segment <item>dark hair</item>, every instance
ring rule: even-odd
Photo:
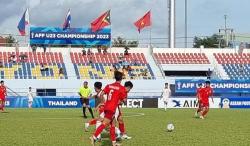
[[[100,82],[95,82],[94,85],[95,88],[100,89],[102,88],[102,83]]]
[[[126,81],[124,84],[125,87],[128,87],[133,88],[133,83],[130,81]]]
[[[198,83],[198,86],[202,86],[202,83]]]
[[[116,71],[115,70],[114,75],[116,81],[121,81],[123,77],[123,73],[119,72],[120,71]]]
[[[210,84],[210,81],[205,81],[206,84]]]
[[[2,79],[0,83],[4,83],[4,81]]]

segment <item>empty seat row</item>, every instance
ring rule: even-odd
[[[41,52],[0,52],[0,61],[3,63],[7,63],[12,62],[11,58],[14,56],[16,58],[15,62],[21,62],[38,63],[63,63],[63,58],[61,53],[53,52],[49,52],[45,53]],[[21,59],[22,57],[20,56],[24,56],[23,59],[22,61]]]
[[[250,53],[244,53],[240,54],[232,53],[215,53],[213,54],[219,64],[250,64]]]
[[[210,63],[207,57],[204,53],[153,53],[154,57],[157,62],[157,63],[162,64],[210,64]]]

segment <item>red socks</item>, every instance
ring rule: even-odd
[[[116,141],[115,129],[114,125],[111,125],[110,130],[110,137],[112,142],[115,141]]]
[[[94,134],[95,138],[100,134],[101,134],[101,133],[105,127],[104,123],[103,125],[102,123],[96,130]]]
[[[89,121],[89,125],[95,125],[97,121],[96,119],[93,119]]]
[[[124,134],[125,132],[125,127],[124,123],[119,123],[119,129],[121,132],[121,134]]]

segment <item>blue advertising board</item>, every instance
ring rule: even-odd
[[[250,108],[250,97],[222,97],[221,100],[221,108]]]
[[[75,45],[82,45],[89,46],[102,45],[106,45],[106,46],[110,45],[111,39],[111,29],[109,28],[105,28],[100,30],[96,32],[92,32],[90,28],[72,28],[65,30],[61,28],[55,27],[30,27],[30,44],[36,44],[57,45],[66,45],[70,44]]]
[[[48,97],[40,97],[38,96],[34,98],[34,99],[32,107],[35,108],[78,108],[82,107],[82,106],[80,102],[80,98],[79,96],[67,97],[69,96],[62,97],[64,96]],[[8,96],[6,99],[5,103],[6,107],[13,108],[24,108],[28,107],[28,98],[26,97],[14,97]],[[95,107],[95,100],[93,99],[90,100],[90,105],[91,107]]]
[[[215,94],[216,93],[250,93],[250,80],[211,80],[211,86],[213,89]],[[186,80],[175,80],[175,92],[178,93],[195,93],[199,83],[205,83],[205,80],[190,80],[184,79]]]

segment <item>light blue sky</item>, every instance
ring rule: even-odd
[[[152,37],[163,38],[167,38],[167,27],[168,23],[167,6],[167,0],[0,0],[0,33],[8,33],[17,34],[18,32],[16,28],[18,22],[23,12],[28,5],[30,8],[30,20],[32,25],[39,26],[61,26],[62,24],[68,8],[71,8],[72,22],[72,27],[88,27],[91,21],[97,17],[103,12],[111,8],[111,13],[112,31],[113,37],[120,36],[128,38],[144,38],[149,36],[149,29],[144,29],[140,35],[138,33],[133,24],[136,20],[149,10],[151,9],[152,13],[152,19],[153,23],[152,30]],[[236,33],[250,33],[250,24],[249,26],[250,18],[250,0],[188,0],[188,36],[192,37],[197,36],[204,36],[211,35],[218,32],[218,29],[224,26],[224,15],[228,15],[228,26],[234,29]],[[177,37],[184,37],[184,0],[176,0],[176,31]],[[177,42],[184,42],[180,38]]]

